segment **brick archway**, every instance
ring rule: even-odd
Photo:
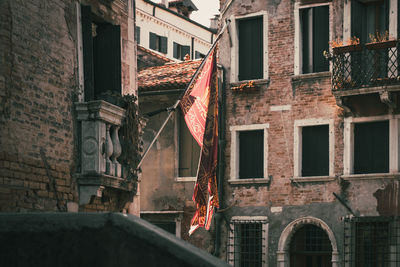
[[[327,224],[323,221],[317,218],[313,217],[304,217],[295,220],[285,227],[280,237],[278,245],[277,258],[277,267],[290,267],[289,251],[290,243],[292,239],[293,234],[299,229],[305,225],[310,224],[317,226],[324,230],[328,236],[331,243],[332,249],[332,267],[339,267],[339,255],[337,247],[337,243],[333,233]]]

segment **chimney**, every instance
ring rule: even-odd
[[[219,15],[214,15],[214,17],[210,19],[210,29],[215,30],[219,29],[218,28],[218,21]]]
[[[167,8],[169,8],[169,5],[168,0],[161,0],[161,4],[165,6]]]

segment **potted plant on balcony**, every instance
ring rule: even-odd
[[[370,50],[376,50],[390,48],[395,47],[397,44],[398,40],[394,39],[395,38],[390,37],[388,31],[387,31],[383,34],[377,32],[374,34],[369,34],[369,35],[371,42],[365,44],[366,48]]]
[[[333,54],[337,55],[340,54],[346,53],[348,52],[359,51],[362,49],[359,38],[355,37],[350,37],[346,42],[346,44],[345,45],[342,41],[334,40],[330,42],[329,42],[332,48]]]

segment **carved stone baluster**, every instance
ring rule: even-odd
[[[110,131],[111,125],[108,124],[106,127],[106,166],[106,173],[110,175],[114,175],[114,170],[112,161],[110,159],[113,153],[113,147],[112,140],[110,135]]]
[[[112,129],[112,134],[113,150],[113,154],[111,158],[115,168],[115,176],[120,177],[121,177],[121,165],[117,160],[117,158],[121,155],[122,149],[118,134],[118,133],[120,126],[114,126]]]

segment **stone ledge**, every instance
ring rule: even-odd
[[[330,78],[331,76],[331,72],[329,71],[327,71],[325,72],[312,73],[306,74],[301,74],[292,76],[292,82],[295,82],[310,79],[317,79]]]
[[[313,176],[309,177],[292,177],[290,180],[293,182],[299,183],[308,182],[326,182],[333,181],[337,178],[334,176]]]
[[[255,178],[251,179],[242,179],[228,180],[228,183],[232,185],[240,185],[257,184],[269,184],[270,180],[269,178]]]
[[[347,180],[364,180],[383,179],[400,179],[400,173],[375,173],[371,174],[358,174],[344,175],[340,176],[342,179]]]

